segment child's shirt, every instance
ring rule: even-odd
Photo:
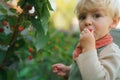
[[[116,44],[112,43],[104,47],[97,49],[97,52],[95,48],[95,50],[93,50],[80,54],[79,57],[75,60],[77,61],[73,63],[71,70],[69,74],[69,76],[68,80],[120,80],[120,50],[118,46]],[[100,54],[97,54],[98,53]]]

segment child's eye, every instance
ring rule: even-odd
[[[80,19],[78,20],[82,20],[86,19],[86,16],[85,15],[82,15],[78,17]]]
[[[102,16],[101,15],[96,13],[96,14],[93,15],[94,18],[98,18]]]

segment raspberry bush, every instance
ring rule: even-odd
[[[23,10],[22,13],[19,13],[13,8],[6,7],[6,3],[10,0],[4,0],[0,2],[0,80],[16,80],[16,77],[18,76],[15,76],[17,72],[18,64],[21,61],[28,59],[28,60],[32,60],[39,51],[41,49],[44,47],[48,40],[48,24],[50,15],[49,10],[52,10],[49,0],[19,0],[18,4],[21,8]],[[30,11],[33,9],[33,10],[31,13]]]

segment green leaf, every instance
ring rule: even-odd
[[[9,9],[12,13],[16,13],[16,9],[11,8]]]
[[[37,51],[38,51],[43,48],[46,44],[48,40],[48,35],[37,33],[37,34],[34,40],[34,44]]]
[[[5,67],[7,68],[0,69],[0,80],[16,80],[17,78],[16,71],[13,69],[9,68]]]
[[[48,4],[47,2],[49,10],[52,10],[53,12],[53,9],[51,5],[49,0],[47,0]]]
[[[31,3],[32,5],[35,4],[35,0],[28,0],[28,4],[30,5]]]
[[[7,72],[7,80],[16,80],[17,77],[16,72],[14,69],[8,69],[6,70]]]
[[[45,20],[45,23],[49,23],[48,22],[50,15],[47,5],[47,2],[43,7],[42,12],[41,18],[43,23]]]
[[[36,29],[37,33],[40,32],[44,32],[43,28],[42,27],[41,21],[38,19],[36,19],[32,18],[31,21],[34,28]]]
[[[6,16],[6,20],[8,21],[10,25],[14,25],[14,27],[17,23],[17,17],[13,15],[11,16]]]
[[[5,15],[0,15],[0,20],[3,20],[5,17]]]
[[[42,4],[39,0],[35,0],[36,6],[35,5],[35,10],[36,10],[39,16],[41,16],[42,8],[44,6],[43,3]]]
[[[23,77],[29,73],[30,71],[30,67],[27,67],[23,69],[19,72],[18,77]]]
[[[11,33],[7,35],[4,33],[2,34],[0,34],[0,42],[2,42],[2,44],[8,45],[12,37],[12,33]]]
[[[46,33],[47,33],[48,25],[50,15],[49,11],[47,7],[47,4],[43,7],[42,12],[41,21],[43,28],[45,32]]]
[[[38,51],[42,48],[44,47],[48,40],[48,35],[45,34],[45,31],[42,26],[40,21],[37,19],[32,19],[33,25],[36,29],[36,31],[37,31],[35,36],[33,40],[33,42],[37,51]]]
[[[0,67],[0,80],[7,80],[7,71],[5,69],[1,69]]]
[[[31,22],[27,20],[23,22],[22,26],[24,26],[26,28],[30,26]]]
[[[4,14],[7,14],[7,10],[5,8],[4,9],[2,5],[0,5],[0,12]]]
[[[18,7],[19,5],[22,9],[24,7],[26,0],[20,0],[17,4]]]
[[[6,51],[0,50],[0,65],[1,65],[6,53]]]

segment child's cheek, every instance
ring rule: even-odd
[[[83,31],[84,29],[85,28],[81,26],[79,27],[80,31]]]

